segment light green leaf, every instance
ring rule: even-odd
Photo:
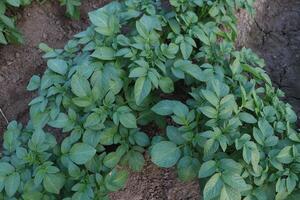
[[[148,78],[144,77],[140,77],[136,80],[134,88],[134,92],[135,100],[137,105],[140,105],[143,101],[149,94],[151,91],[152,86],[150,80]]]
[[[80,97],[84,97],[88,96],[91,92],[91,90],[90,86],[89,81],[82,76],[76,74],[72,76],[71,83],[71,87],[72,91],[76,96]]]
[[[59,74],[64,75],[67,73],[68,69],[68,65],[66,61],[59,59],[52,59],[48,60],[47,64],[50,69],[55,72]]]
[[[128,178],[128,172],[123,170],[122,171],[118,171],[115,169],[106,175],[105,180],[105,185],[108,190],[113,192],[117,191],[125,186],[125,184]]]
[[[33,75],[29,82],[29,84],[27,86],[27,90],[29,91],[33,91],[39,88],[40,84],[40,77],[36,75]]]
[[[19,173],[15,172],[6,177],[5,184],[5,189],[7,196],[12,197],[13,197],[13,196],[17,191],[19,187],[20,183],[20,177]]]
[[[114,60],[115,58],[115,53],[116,53],[114,49],[110,47],[99,47],[97,48],[96,48],[94,52],[91,55],[91,57],[97,58],[101,60]]]
[[[234,188],[227,185],[224,185],[221,192],[220,199],[221,200],[241,200],[242,198],[240,192],[236,189],[238,188]]]
[[[203,192],[204,198],[206,200],[211,200],[219,196],[221,192],[223,185],[223,183],[221,179],[221,174],[219,173],[217,173],[211,177],[205,185]]]
[[[71,160],[77,164],[82,165],[80,164],[85,164],[87,162],[91,159],[92,159],[95,154],[96,154],[96,150],[91,146],[87,144],[83,143],[76,143],[75,146],[74,144],[70,150],[70,156]]]
[[[216,163],[215,161],[211,160],[209,161],[208,161],[202,164],[200,169],[199,172],[198,176],[199,178],[203,178],[208,177],[215,173],[217,168]]]
[[[167,141],[163,141],[154,145],[151,150],[151,158],[152,162],[159,166],[164,168],[168,168],[174,166],[177,162],[180,157],[181,153],[180,149],[177,146],[177,145],[171,142]]]
[[[65,181],[65,178],[63,174],[58,173],[56,174],[47,174],[44,179],[43,181],[43,185],[46,191],[51,192],[49,193],[59,194],[61,189],[64,185]]]
[[[240,114],[239,112],[239,116],[240,120],[250,124],[253,124],[257,122],[256,118],[252,115],[246,112],[241,112]]]
[[[120,122],[124,127],[129,128],[137,128],[136,118],[135,115],[129,112],[124,112],[126,113],[121,113],[119,117],[120,117],[119,120],[120,118]]]
[[[162,77],[159,81],[159,86],[160,88],[163,92],[168,94],[169,93],[175,92],[174,91],[174,84],[171,78],[167,77]]]

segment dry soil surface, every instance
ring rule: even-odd
[[[109,1],[93,0],[84,0],[81,8],[82,18],[78,21],[71,21],[64,16],[64,9],[60,7],[56,0],[50,0],[42,5],[35,3],[20,12],[20,18],[18,26],[24,34],[25,41],[25,45],[11,45],[0,48],[0,107],[9,120],[16,120],[26,123],[28,116],[28,103],[35,94],[26,91],[26,86],[31,76],[35,74],[42,74],[45,68],[45,62],[42,58],[37,46],[41,42],[45,42],[50,46],[56,48],[61,48],[76,33],[85,29],[88,25],[87,12],[95,9]],[[300,0],[256,0],[257,14],[255,18],[251,18],[243,12],[239,13],[240,23],[239,22],[240,36],[237,46],[245,46],[251,48],[266,60],[267,67],[266,68],[275,84],[286,92],[287,96],[287,101],[292,104],[300,117],[300,84],[297,83],[300,76]],[[197,182],[185,183],[181,183],[177,180],[174,170],[170,169],[166,170],[157,168],[148,161],[147,165],[141,173],[132,173],[124,190],[111,194],[111,200],[196,200],[200,198],[199,193],[199,186]],[[5,121],[0,114],[0,134],[3,134],[6,126]]]

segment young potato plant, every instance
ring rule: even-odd
[[[4,44],[5,45],[9,43],[20,43],[24,42],[22,36],[17,28],[16,28],[14,19],[6,15],[7,8],[10,7],[17,7],[29,5],[31,2],[31,0],[1,0],[0,5],[0,44]]]
[[[7,16],[6,11],[10,8],[17,8],[29,5],[31,4],[32,0],[1,0],[0,3],[0,45],[6,45],[10,43],[20,44],[23,43],[23,39],[22,35],[15,25],[15,21],[14,17]],[[79,0],[59,0],[61,5],[66,7],[66,13],[70,18],[75,19],[79,19],[80,15],[79,10],[79,6],[81,5],[81,1]],[[46,0],[39,0],[37,1],[42,3],[42,2]]]
[[[148,149],[154,164],[165,168],[176,166],[179,178],[184,181],[200,179],[204,200],[241,200],[296,199],[299,194],[299,146],[300,138],[295,126],[297,118],[291,107],[280,100],[283,95],[281,91],[274,88],[267,74],[262,69],[264,62],[249,49],[235,50],[234,45],[237,33],[235,13],[236,9],[244,8],[251,12],[253,1],[231,0],[221,1],[199,0],[170,0],[170,4],[163,7],[164,3],[157,0],[126,0],[121,2],[114,2],[88,14],[92,25],[69,41],[63,49],[53,49],[44,44],[39,45],[45,53],[48,68],[42,76],[33,76],[26,88],[30,91],[38,90],[38,96],[29,103],[30,120],[25,128],[16,122],[11,122],[4,134],[3,151],[0,163],[0,183],[1,199],[22,199],[26,200],[57,199],[70,200],[109,199],[109,194],[124,187],[130,170],[141,170],[145,162],[144,154]],[[151,138],[142,130],[151,123],[160,126],[166,134]],[[177,93],[176,86],[184,84],[187,89],[181,92],[182,99],[173,100]]]

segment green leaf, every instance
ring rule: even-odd
[[[115,14],[108,14],[101,9],[94,11],[89,13],[89,17],[93,25],[94,24],[96,26],[95,31],[106,36],[109,36],[114,35],[114,34],[119,32],[119,22]]]
[[[182,55],[185,60],[189,59],[191,55],[193,50],[193,46],[187,42],[186,41],[182,41],[180,44],[180,47]]]
[[[100,134],[100,144],[105,145],[112,145],[114,140],[113,140],[115,135],[117,134],[117,130],[118,130],[116,126],[113,127],[104,129]]]
[[[249,187],[246,183],[244,179],[238,174],[233,172],[230,172],[230,170],[226,172],[225,171],[222,175],[223,182],[230,186],[234,188],[238,191],[242,192],[251,189],[251,186],[249,189]]]
[[[200,107],[199,109],[203,114],[209,118],[216,119],[218,116],[218,111],[214,108],[210,106],[203,106],[205,107]]]
[[[30,80],[28,85],[27,86],[27,90],[29,91],[33,91],[39,88],[40,84],[40,77],[36,75],[34,75]]]
[[[255,124],[257,122],[256,118],[252,115],[246,112],[243,112],[239,113],[239,116],[240,120],[250,124]]]
[[[167,126],[167,136],[170,141],[178,145],[184,144],[186,141],[182,136],[183,133],[179,131],[177,127],[171,126]]]
[[[128,162],[129,165],[131,169],[135,170],[133,171],[138,171],[142,170],[143,167],[145,163],[145,160],[142,154],[136,151],[130,151],[128,157],[129,157]]]
[[[184,106],[184,104],[179,101],[171,100],[163,100],[161,101],[155,105],[153,106],[151,110],[157,114],[161,115],[163,116],[172,114],[175,107],[182,106]]]
[[[129,128],[137,128],[136,118],[135,115],[129,112],[125,112],[127,113],[121,113],[119,117],[120,117],[119,120],[120,118],[120,122],[124,127]]]
[[[136,132],[134,135],[134,139],[137,144],[138,145],[144,147],[148,146],[150,144],[150,140],[147,134],[143,132]]]
[[[56,128],[64,128],[67,124],[69,120],[68,115],[67,115],[64,113],[59,113],[59,114],[55,120],[48,123],[49,126]]]
[[[163,92],[168,94],[169,93],[175,92],[174,91],[174,84],[171,78],[167,77],[162,77],[159,81],[159,86],[160,88]]]
[[[18,7],[20,6],[21,2],[20,0],[7,0],[5,1],[11,5],[11,6]]]
[[[14,172],[15,170],[15,168],[10,164],[6,162],[0,162],[0,176],[5,176],[10,174]]]
[[[84,97],[88,96],[91,92],[91,90],[90,86],[89,81],[82,76],[78,75],[80,74],[74,74],[71,80],[71,87],[72,91],[76,96],[80,97]]]
[[[215,93],[209,90],[203,90],[201,91],[205,99],[215,107],[217,107],[220,101],[218,97],[217,97]]]
[[[190,181],[197,177],[198,172],[200,167],[200,163],[198,159],[193,158],[189,156],[184,156],[186,157],[181,158],[178,163],[177,167],[178,175],[180,179],[180,180],[185,181]]]
[[[75,146],[74,144],[70,150],[70,157],[72,161],[79,165],[84,164],[93,158],[96,153],[96,150],[91,146],[87,144],[83,143],[76,143]]]
[[[47,64],[50,69],[55,72],[59,74],[64,75],[67,73],[68,69],[68,65],[66,61],[59,59],[52,59],[48,60]]]
[[[221,200],[241,200],[242,198],[240,192],[236,189],[238,188],[234,188],[227,185],[224,185],[221,192],[220,199]]]
[[[208,177],[215,173],[217,168],[216,163],[215,161],[211,160],[209,161],[208,161],[202,164],[200,169],[199,172],[198,176],[199,178],[203,178]]]
[[[96,48],[94,52],[91,55],[91,57],[97,58],[101,60],[114,60],[115,58],[115,53],[116,53],[114,49],[110,47],[99,47],[97,48]]]
[[[293,159],[292,152],[292,147],[290,146],[286,146],[288,147],[283,148],[276,157],[279,162],[286,164],[288,164],[292,162],[294,158]]]
[[[122,171],[118,171],[115,169],[106,175],[105,180],[105,185],[108,190],[113,192],[117,191],[125,186],[125,184],[128,178],[128,172],[123,170]]]
[[[180,157],[181,153],[180,149],[177,146],[177,145],[171,142],[167,141],[163,141],[154,145],[151,150],[151,158],[152,162],[159,166],[164,168],[168,168],[174,166],[177,162]]]
[[[19,187],[20,183],[20,177],[19,173],[15,172],[6,177],[5,184],[5,190],[8,197],[13,197],[13,196],[17,191]]]
[[[220,195],[223,185],[223,183],[221,179],[221,175],[220,173],[216,173],[211,177],[205,185],[203,192],[204,199],[207,200],[212,200]]]
[[[56,174],[47,174],[44,179],[43,181],[43,185],[46,191],[51,192],[49,193],[59,194],[61,189],[62,189],[65,183],[65,178],[63,174],[58,173]]]
[[[151,91],[152,86],[150,80],[148,78],[144,77],[140,77],[136,80],[134,88],[134,92],[135,100],[137,105],[140,105],[143,101],[149,94]]]
[[[121,158],[116,152],[112,152],[108,154],[104,157],[103,163],[106,167],[110,168],[114,168],[119,162]]]

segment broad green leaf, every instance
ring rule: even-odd
[[[147,134],[143,132],[136,132],[134,135],[134,139],[137,145],[144,147],[148,146],[150,144],[150,140]]]
[[[199,178],[203,178],[208,177],[215,173],[217,168],[216,163],[215,161],[211,160],[209,161],[208,161],[202,164],[200,168],[198,176]]]
[[[0,176],[5,176],[10,174],[14,172],[15,170],[15,168],[10,164],[6,162],[0,162]]]
[[[161,101],[155,105],[153,106],[151,110],[157,114],[165,116],[165,115],[169,115],[173,113],[174,108],[180,106],[184,106],[184,104],[179,101],[171,100],[163,100]]]
[[[183,133],[179,131],[177,127],[171,126],[167,126],[166,132],[167,130],[167,136],[170,141],[178,145],[180,145],[186,142],[186,141],[182,136]]]
[[[76,96],[80,97],[84,97],[88,96],[91,92],[91,88],[88,80],[84,78],[84,77],[77,74],[74,74],[71,80],[71,87],[72,91]]]
[[[75,146],[74,144],[70,150],[70,157],[72,161],[79,165],[84,164],[94,157],[95,153],[96,155],[96,150],[91,146],[87,144],[83,143],[76,143]]]
[[[180,47],[182,55],[185,60],[189,59],[191,55],[193,50],[193,46],[187,42],[186,41],[182,41],[180,44]]]
[[[100,144],[105,145],[112,145],[113,143],[114,136],[116,135],[118,129],[116,128],[118,127],[109,127],[111,128],[107,128],[103,130],[100,134]]]
[[[235,190],[242,192],[250,189],[252,188],[248,186],[245,181],[240,175],[236,173],[230,172],[230,170],[222,174],[222,179],[224,182],[225,183],[233,188],[237,189]]]
[[[160,167],[167,168],[174,166],[177,162],[181,155],[181,152],[177,145],[171,142],[167,141],[163,141],[154,145],[151,150],[151,161]]]
[[[253,124],[257,122],[256,118],[252,115],[246,112],[241,112],[240,114],[239,112],[239,116],[240,120],[250,124]]]
[[[55,72],[59,74],[64,75],[67,73],[68,69],[68,65],[66,61],[59,59],[52,59],[48,60],[47,64],[50,69]]]
[[[55,128],[64,128],[67,124],[69,120],[68,115],[67,115],[64,113],[59,113],[59,114],[55,120],[49,122],[48,125]]]
[[[216,173],[211,177],[205,185],[203,192],[203,196],[205,200],[211,200],[219,196],[221,192],[223,185],[224,185],[221,179],[221,175],[220,173]]]
[[[29,91],[33,91],[39,88],[40,84],[40,77],[36,75],[34,75],[30,80],[29,84],[27,86],[27,90]]]
[[[96,48],[94,52],[91,55],[91,57],[98,58],[98,59],[107,61],[108,60],[114,60],[115,58],[115,53],[116,53],[114,49],[110,47],[99,47],[97,48]]]
[[[140,105],[149,94],[151,91],[152,86],[150,80],[148,78],[144,77],[140,77],[136,80],[134,88],[134,92],[135,100],[137,105]]]
[[[107,154],[104,159],[103,162],[104,165],[109,168],[114,168],[119,162],[121,158],[120,157],[116,152],[112,152],[108,154]]]
[[[186,156],[182,158],[181,158],[178,163],[177,166],[178,175],[180,179],[180,180],[185,181],[190,181],[196,178],[197,177],[200,166],[200,163],[198,159],[190,157],[191,156]]]
[[[111,172],[106,175],[105,180],[105,185],[108,190],[112,192],[118,191],[120,189],[124,187],[126,182],[128,178],[128,172],[126,171],[118,171],[115,169],[114,168]]]
[[[225,184],[222,189],[220,197],[220,200],[241,200],[242,198],[240,192],[236,189],[238,188],[234,188],[229,186]]]
[[[209,118],[210,118],[214,119],[218,117],[218,113],[216,109],[210,106],[203,106],[205,107],[200,107],[199,109],[203,114]]]
[[[8,197],[13,197],[13,196],[17,191],[19,187],[20,183],[20,177],[19,173],[15,172],[6,177],[5,184],[5,190]]]
[[[130,151],[128,157],[129,157],[128,159],[128,163],[131,169],[135,170],[133,171],[138,171],[142,170],[143,166],[144,166],[145,162],[144,156],[140,153],[136,151]]]
[[[294,158],[293,159],[292,152],[292,147],[290,146],[286,146],[288,147],[283,148],[276,157],[279,162],[286,164],[288,164],[292,162]]]
[[[59,194],[61,189],[62,189],[65,183],[65,178],[63,174],[58,173],[56,174],[47,174],[44,179],[43,181],[43,185],[46,191],[51,192],[49,193]]]
[[[162,77],[159,81],[159,86],[161,90],[165,93],[170,93],[174,92],[174,84],[171,78],[167,77]]]
[[[119,118],[120,120],[120,122],[124,127],[129,128],[137,128],[136,118],[135,115],[129,112],[124,113],[120,114]]]

